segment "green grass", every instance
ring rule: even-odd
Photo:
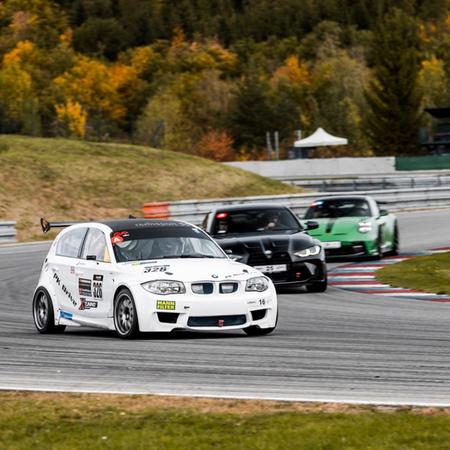
[[[383,412],[376,408],[362,407],[334,407],[338,412],[331,412],[322,407],[301,408],[296,404],[269,402],[261,402],[191,399],[166,399],[144,396],[104,396],[96,395],[11,393],[2,392],[0,396],[2,407],[0,411],[0,449],[212,449],[413,449],[450,449],[450,417],[446,410],[403,410],[399,408]]]
[[[386,266],[376,272],[376,278],[380,281],[396,287],[408,288],[431,293],[450,295],[450,252],[446,252],[428,256],[420,256],[395,264]]]
[[[2,135],[0,139],[0,220],[18,220],[19,239],[26,240],[40,237],[38,222],[41,215],[56,220],[102,219],[106,218],[125,217],[129,214],[140,214],[144,202],[259,195],[282,194],[301,192],[298,188],[245,171],[191,155],[131,145],[98,143],[61,139],[32,138],[20,136]]]

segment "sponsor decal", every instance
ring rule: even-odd
[[[85,297],[92,297],[92,284],[90,279],[83,278],[79,278],[79,295]]]
[[[59,277],[55,272],[53,277],[57,285],[61,287],[62,292],[65,294],[73,305],[75,308],[77,305],[77,303],[74,298],[70,292],[62,282],[61,284],[61,280]]]
[[[73,316],[73,314],[68,312],[62,311],[61,309],[60,313],[60,317],[63,318],[70,320],[72,320]]]
[[[94,273],[93,278],[93,280],[96,281],[103,281],[103,275],[95,275]]]
[[[144,269],[144,273],[157,272],[166,272],[170,266],[168,265],[162,265],[160,266],[153,266],[145,267]]]
[[[70,268],[70,274],[75,274],[75,268],[76,267],[72,266]]]
[[[112,244],[116,244],[120,243],[124,241],[124,238],[129,237],[129,232],[127,231],[123,231],[119,232],[115,232],[111,238],[111,240]]]
[[[96,301],[86,300],[85,298],[81,298],[80,300],[81,302],[79,308],[79,310],[85,310],[95,308],[99,307],[98,306],[98,302]]]
[[[156,307],[157,309],[162,310],[175,310],[176,308],[176,303],[175,301],[161,300],[157,300]]]

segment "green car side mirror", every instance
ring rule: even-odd
[[[305,224],[305,228],[307,231],[312,230],[319,228],[319,223],[315,221],[306,221]]]
[[[380,217],[383,216],[387,216],[389,213],[389,211],[385,210],[380,210]]]

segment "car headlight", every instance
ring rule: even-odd
[[[161,280],[156,280],[148,282],[142,283],[141,286],[146,290],[154,294],[161,295],[183,294],[186,292],[185,287],[183,283],[179,281]]]
[[[372,229],[372,223],[369,221],[360,221],[358,225],[358,231],[361,233],[367,233],[371,231]]]
[[[294,253],[295,256],[299,257],[303,257],[315,256],[319,254],[321,250],[321,246],[317,245],[308,248]]]
[[[246,291],[261,292],[265,291],[269,288],[269,284],[267,279],[262,276],[258,276],[260,277],[254,277],[247,280],[246,287]]]

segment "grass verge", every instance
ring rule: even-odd
[[[209,449],[213,448],[230,449],[450,449],[450,411],[445,409],[368,407],[358,406],[324,405],[281,402],[178,398],[145,396],[31,393],[1,392],[0,397],[0,449],[165,449]]]
[[[125,217],[129,214],[141,214],[143,203],[155,201],[173,201],[186,199],[299,193],[298,188],[233,167],[185,154],[131,145],[98,143],[61,139],[51,139],[4,135],[0,139],[0,220],[16,220],[19,240],[42,238],[38,223],[40,217],[45,216],[55,220],[71,220],[100,219]]]
[[[421,256],[409,259],[396,264],[388,265],[379,270],[375,273],[377,280],[395,287],[399,287],[413,289],[426,292],[450,295],[450,252],[440,253],[428,256]]]

